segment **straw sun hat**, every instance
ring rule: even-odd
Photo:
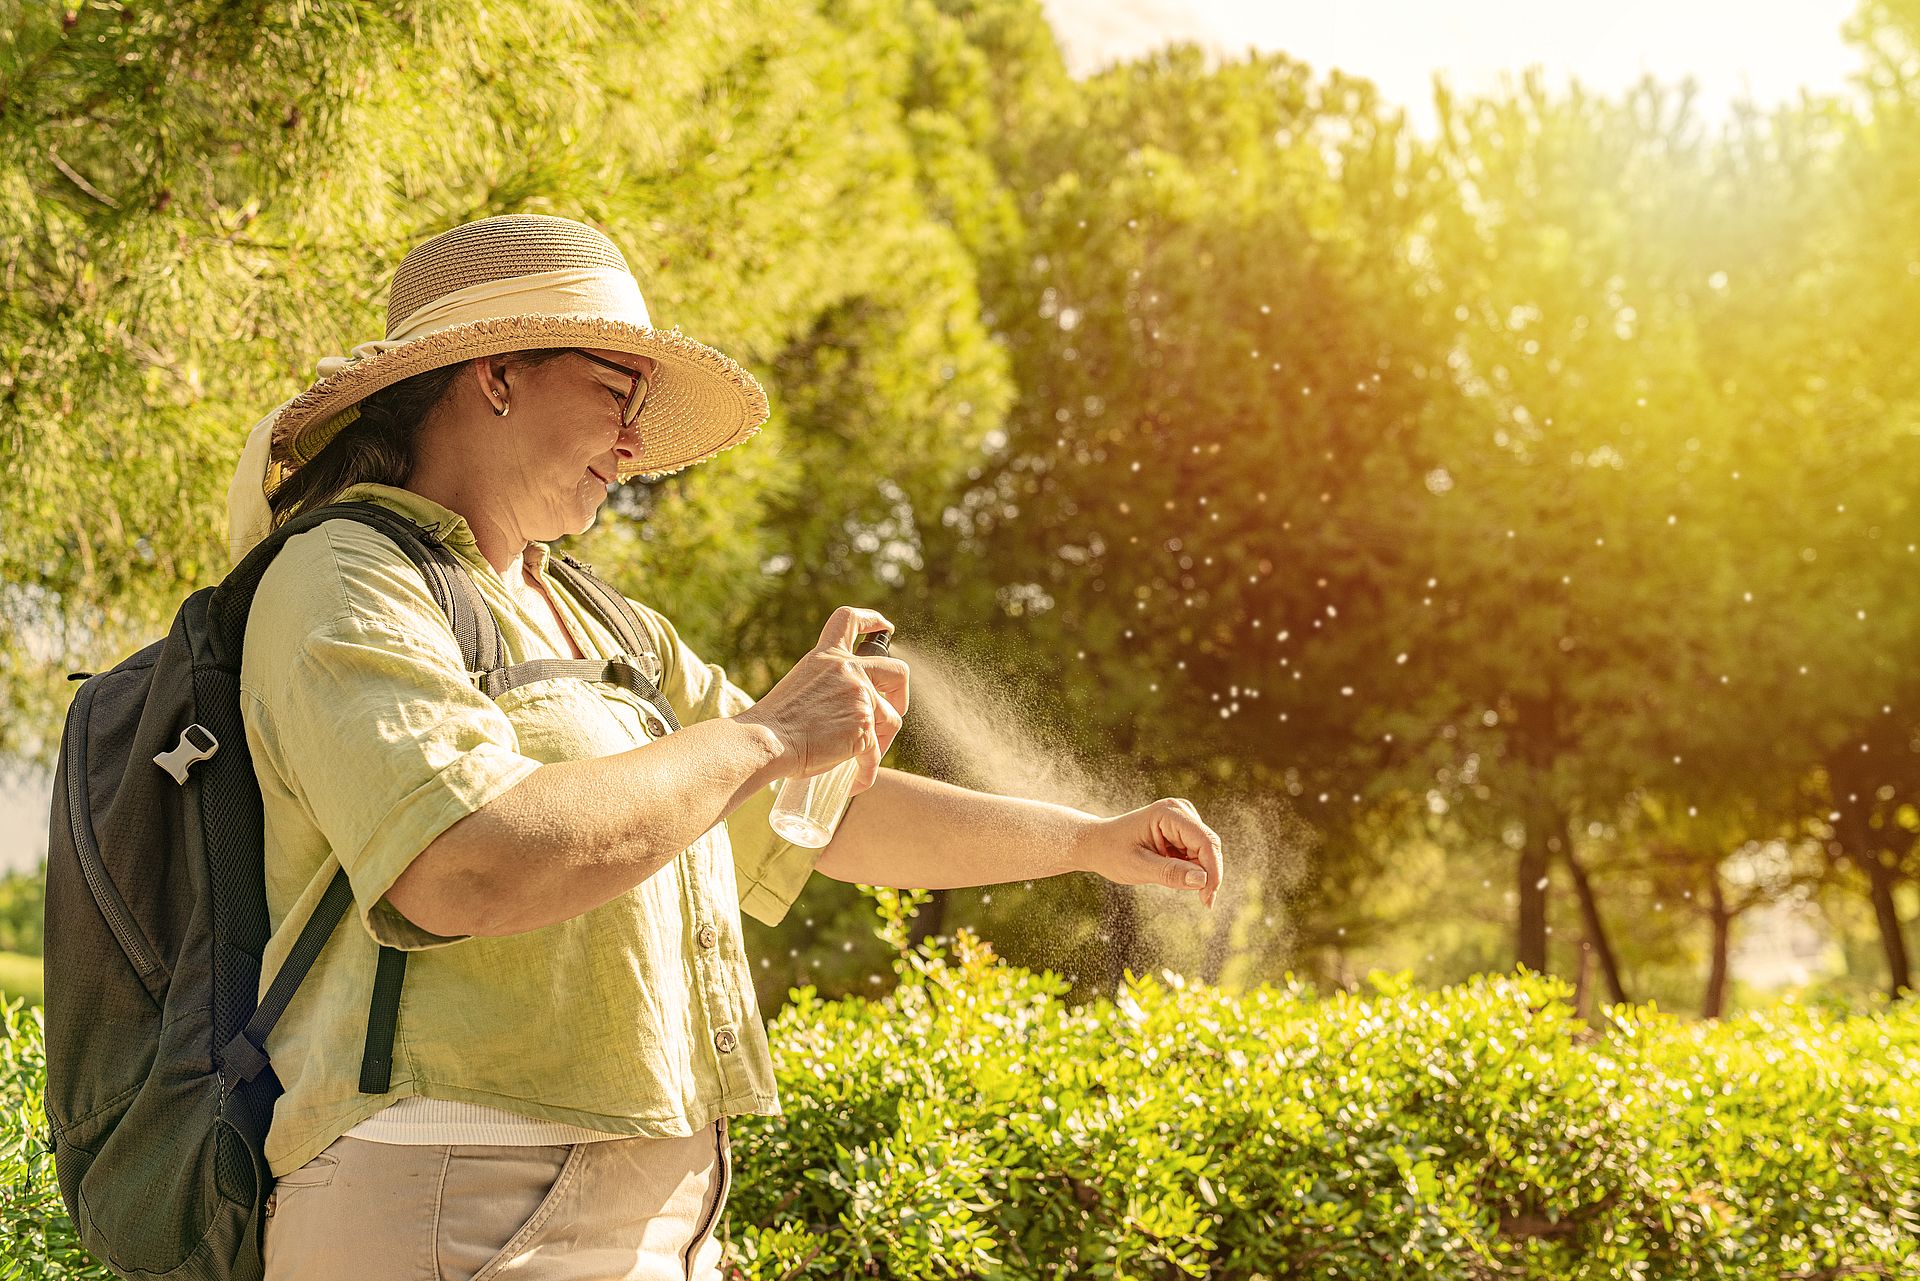
[[[360,344],[347,356],[321,359],[316,382],[255,424],[229,494],[230,540],[236,555],[264,534],[265,499],[290,472],[312,460],[356,416],[361,399],[415,374],[480,357],[533,348],[574,347],[614,350],[653,358],[658,366],[634,425],[643,444],[640,458],[621,465],[618,480],[676,472],[754,436],[769,415],[766,394],[751,374],[728,356],[677,331],[654,329],[637,283],[621,253],[603,232],[561,216],[521,214],[487,218],[452,228],[412,249],[391,280],[384,338]]]

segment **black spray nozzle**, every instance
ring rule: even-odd
[[[854,649],[854,654],[862,656],[883,656],[888,653],[893,633],[887,629],[866,634],[860,638]]]

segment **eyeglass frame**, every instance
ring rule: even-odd
[[[568,348],[570,352],[578,354],[595,363],[627,375],[634,380],[622,401],[621,410],[623,430],[631,427],[639,415],[651,389],[651,380],[646,374],[611,361],[580,348]]]

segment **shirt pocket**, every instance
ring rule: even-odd
[[[546,763],[613,755],[653,741],[645,729],[638,699],[613,684],[566,677],[541,681],[507,690],[496,702],[514,727],[521,753]]]

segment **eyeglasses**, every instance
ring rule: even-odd
[[[621,404],[621,415],[623,428],[630,427],[638,416],[652,385],[646,374],[597,356],[582,349],[567,349],[595,363],[629,376],[633,380]]]

